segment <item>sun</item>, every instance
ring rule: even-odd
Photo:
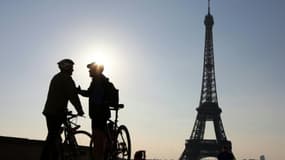
[[[90,63],[94,62],[97,64],[105,65],[104,66],[105,69],[104,72],[110,72],[109,68],[110,69],[114,67],[114,60],[116,55],[116,51],[110,46],[100,44],[102,45],[96,45],[88,47],[82,50],[80,54],[79,60],[81,65],[85,65],[85,66]]]
[[[99,64],[106,66],[110,65],[110,58],[107,58],[105,54],[101,53],[103,52],[98,53],[94,52],[96,53],[92,53],[86,54],[85,59],[86,64],[88,64],[92,62],[96,62],[94,63]]]

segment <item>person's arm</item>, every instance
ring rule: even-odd
[[[81,103],[79,97],[77,93],[77,88],[76,90],[75,84],[71,77],[69,78],[71,79],[68,79],[66,86],[68,97],[70,101],[75,108],[78,114],[78,115],[82,116],[84,114]]]
[[[77,89],[77,93],[81,95],[81,96],[88,97],[89,97],[89,91],[87,90],[82,90],[80,86],[78,86]]]

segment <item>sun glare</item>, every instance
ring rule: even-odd
[[[104,65],[105,71],[103,72],[109,72],[110,67],[111,68],[114,68],[114,57],[116,54],[116,53],[112,47],[105,45],[96,45],[98,46],[93,46],[89,48],[85,48],[80,54],[80,62],[82,65],[86,65],[92,62],[96,62],[95,63]]]
[[[104,50],[101,48],[97,48],[97,49],[86,52],[84,57],[83,57],[85,62],[88,63],[92,62],[96,62],[98,64],[108,65],[109,62],[110,64],[111,59],[107,56],[111,53],[108,53],[108,51]]]
[[[90,53],[85,56],[85,60],[86,64],[88,63],[95,62],[97,64],[101,64],[105,66],[110,64],[107,63],[110,63],[110,59],[108,62],[108,57],[107,59],[105,54],[104,56],[101,52],[101,54],[99,53],[95,54],[97,53]]]

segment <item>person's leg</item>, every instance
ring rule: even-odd
[[[41,160],[50,160],[48,159],[57,160],[59,157],[60,153],[59,146],[61,145],[60,130],[63,121],[61,118],[57,117],[47,116],[46,119],[48,131],[48,134],[46,140],[41,157]]]
[[[49,160],[50,159],[49,157],[49,153],[50,143],[49,145],[50,142],[49,141],[50,137],[49,139],[49,134],[47,134],[47,136],[43,146],[42,151],[40,158],[40,160]],[[46,120],[47,125],[48,127],[47,117]]]
[[[94,156],[95,160],[104,160],[105,153],[106,143],[106,137],[105,133],[101,130],[99,129],[95,129],[94,138],[95,142],[94,140],[94,148],[95,148],[94,152]]]
[[[105,156],[106,145],[107,143],[107,137],[105,131],[104,132],[105,125],[103,121],[96,120],[96,123],[93,119],[92,121],[92,137],[94,141],[94,146],[93,155],[95,160],[104,160]]]

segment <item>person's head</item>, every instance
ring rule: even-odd
[[[72,75],[74,62],[70,59],[64,59],[62,60],[57,63],[59,68],[61,72],[68,73],[66,74]]]
[[[88,63],[87,68],[89,68],[89,73],[91,77],[97,76],[102,74],[104,70],[104,66],[100,64],[95,64],[97,63],[93,62],[89,64]]]

